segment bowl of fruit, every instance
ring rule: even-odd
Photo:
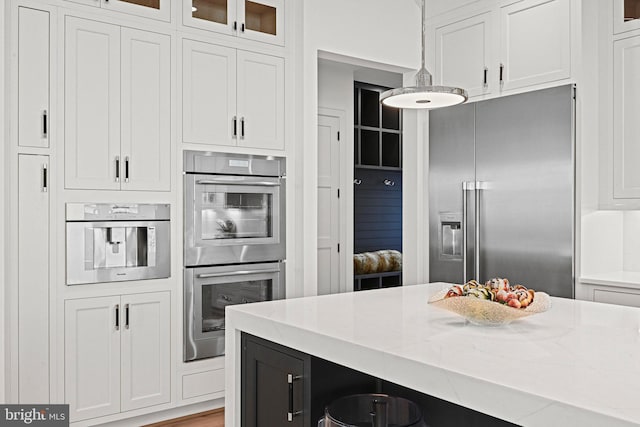
[[[519,284],[511,285],[506,278],[494,278],[482,284],[472,280],[462,285],[454,285],[431,296],[429,303],[437,307],[459,314],[473,324],[488,326],[498,326],[507,324],[515,320],[548,310],[551,304],[549,295],[543,292],[537,292]]]

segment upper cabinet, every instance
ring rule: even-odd
[[[492,47],[493,37],[493,29],[492,14],[488,12],[467,19],[439,27],[435,30],[436,52],[436,68],[435,72],[438,84],[465,88],[470,97],[491,93],[496,89],[495,84],[489,84],[489,78],[490,72],[495,72],[495,59],[491,56],[496,54]],[[493,71],[488,67],[494,67]]]
[[[222,145],[280,150],[284,148],[284,59],[278,57],[239,50],[207,43],[184,39],[183,44],[183,126],[183,142],[190,143]]]
[[[613,45],[614,61],[613,89],[614,93],[613,118],[613,151],[614,199],[632,198],[640,199],[640,170],[637,166],[640,158],[640,122],[638,118],[640,114],[640,83],[638,77],[640,70],[640,36],[615,41]]]
[[[614,0],[614,33],[616,34],[638,29],[640,29],[640,0]]]
[[[570,15],[570,0],[526,0],[501,8],[501,20],[500,25],[501,31],[499,59],[500,63],[498,76],[503,90],[514,89],[569,78],[571,74],[571,61],[570,48],[571,44]]]
[[[164,21],[171,21],[171,6],[172,0],[66,0],[76,3],[84,4],[125,13],[141,16]]]
[[[170,36],[67,16],[65,27],[65,188],[84,189],[137,190],[170,191],[170,154],[171,150],[170,115]]]
[[[183,25],[236,36],[248,39],[280,45],[284,45],[284,0],[258,0],[254,1],[244,0],[184,0],[183,5]]]
[[[571,25],[570,0],[524,0],[512,2],[504,2],[469,17],[461,15],[431,26],[431,34],[435,40],[435,80],[437,84],[462,87],[466,89],[471,97],[501,94],[506,91],[553,82],[571,77]]]

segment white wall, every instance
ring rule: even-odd
[[[302,270],[296,280],[300,285],[297,295],[315,295],[317,291],[317,161],[318,55],[320,51],[380,65],[373,67],[404,73],[418,68],[420,60],[420,16],[418,4],[413,0],[304,0],[303,13],[303,43],[299,67],[303,77],[299,101],[301,106],[301,149],[296,155],[303,182],[300,187],[297,210],[303,212],[299,235],[302,240],[296,247],[303,254]]]

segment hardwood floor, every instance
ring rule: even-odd
[[[200,413],[152,424],[145,426],[146,427],[224,427],[224,408],[214,410]]]

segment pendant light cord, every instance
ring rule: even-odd
[[[421,48],[422,68],[426,68],[426,50],[425,46],[426,34],[426,0],[422,0],[421,13],[422,33],[421,44]]]
[[[432,85],[432,76],[426,68],[426,24],[426,0],[422,0],[421,9],[421,21],[422,25],[421,32],[421,58],[422,60],[421,67],[417,73],[415,78],[417,87],[427,87]]]

